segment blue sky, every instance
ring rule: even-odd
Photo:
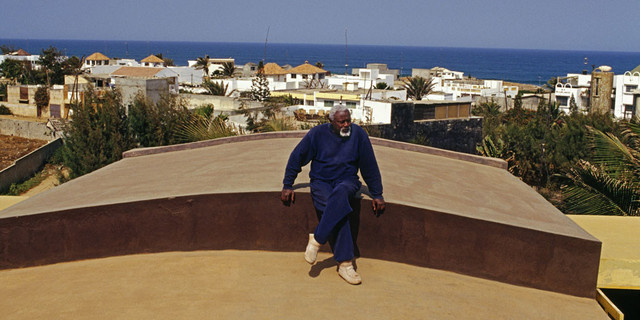
[[[576,50],[619,51],[640,52],[640,0],[635,0],[539,0],[535,1],[505,0],[465,1],[461,0],[425,1],[417,0],[321,1],[287,0],[278,1],[256,0],[205,1],[201,0],[126,0],[93,1],[67,0],[51,1],[24,0],[16,1],[0,0],[0,38],[39,39],[145,40],[226,42],[264,42],[269,27],[269,43],[302,43],[343,44],[346,27],[350,44],[395,45]]]

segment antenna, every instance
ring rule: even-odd
[[[264,50],[263,57],[262,61],[265,62],[266,56],[266,51],[268,39],[270,28],[270,26],[268,26],[268,28],[265,40]]]
[[[348,72],[347,70],[348,66],[348,57],[347,52],[348,54],[347,47],[347,29],[345,26],[345,76],[347,76]]]

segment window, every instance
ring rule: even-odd
[[[309,106],[314,106],[314,101],[312,100],[307,100],[307,103],[305,103]]]
[[[356,108],[356,103],[354,102],[346,102],[346,107],[348,108],[352,108],[352,109]]]
[[[568,97],[556,96],[557,103],[562,106],[568,106],[569,102],[569,98]]]
[[[324,107],[327,107],[332,108],[334,105],[334,101],[329,100],[325,100],[324,103]]]
[[[291,74],[291,78],[293,79],[296,79],[296,74]]]
[[[639,87],[636,85],[627,85],[629,86],[625,86],[625,92],[629,93],[634,91]]]

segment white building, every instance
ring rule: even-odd
[[[40,56],[38,55],[32,55],[28,53],[24,50],[23,49],[19,49],[19,50],[8,54],[2,55],[0,55],[0,63],[4,63],[3,62],[8,59],[19,61],[26,61],[31,63],[33,67],[37,69],[39,66],[39,60]]]
[[[381,73],[381,70],[376,68],[360,68],[353,71],[357,71],[357,75],[332,75],[327,77],[328,87],[336,89],[346,89],[349,84],[356,84],[358,88],[366,89],[375,88],[378,83],[383,83],[392,88],[396,77],[394,73]]]
[[[436,77],[442,80],[458,80],[463,79],[465,73],[458,71],[454,71],[441,67],[436,66],[430,69],[414,68],[412,70],[412,77],[419,76],[428,79]]]
[[[559,77],[555,89],[555,99],[561,110],[568,114],[570,113],[570,106],[571,98],[572,96],[579,111],[586,111],[588,107],[589,91],[591,80],[591,74],[567,74],[567,76],[562,78]]]
[[[491,97],[498,98],[507,96],[513,98],[517,95],[519,88],[516,86],[505,86],[502,80],[482,80],[478,79],[450,80],[445,80],[443,79],[441,83],[440,90],[435,89],[438,85],[434,86],[434,91],[440,91],[451,95],[453,102],[461,98],[475,100],[481,97]]]
[[[640,68],[635,68],[639,70],[639,71],[628,71],[621,75],[614,76],[614,88],[615,92],[614,109],[614,117],[619,118],[630,119],[639,114],[637,112],[640,103]]]
[[[459,71],[454,71],[441,67],[434,67],[430,69],[412,68],[412,77],[419,76],[428,79],[433,79],[434,85],[431,94],[422,98],[429,100],[464,101],[474,101],[481,97],[488,98],[499,98],[507,96],[513,98],[517,95],[519,90],[517,86],[505,86],[503,80],[484,80],[472,78],[464,79],[464,73]]]
[[[637,68],[632,71],[627,71],[621,75],[614,75],[612,85],[613,93],[612,100],[613,110],[611,110],[614,116],[619,119],[629,119],[637,115],[637,111],[640,104],[640,68]],[[592,74],[567,74],[567,77],[559,77],[558,82],[555,87],[555,102],[559,104],[560,109],[566,113],[570,113],[570,106],[571,96],[575,101],[579,111],[586,112],[589,106],[589,92],[591,85]]]
[[[231,63],[235,65],[235,59],[233,58],[209,58],[209,71],[210,75],[217,71],[219,71],[223,70],[223,65],[226,63]],[[197,60],[188,60],[188,67],[193,67],[197,64]]]
[[[314,89],[304,89],[272,92],[271,96],[286,96],[290,95],[300,103],[289,108],[292,110],[297,110],[302,109],[307,115],[316,116],[324,116],[336,105],[343,105],[351,110],[352,118],[355,120],[373,124],[384,123],[390,123],[391,102],[396,101],[402,101],[406,100],[406,91],[402,90],[381,90],[377,89],[367,90],[354,88],[354,90]]]

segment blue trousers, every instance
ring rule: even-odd
[[[334,181],[329,181],[312,180],[310,186],[312,199],[317,212],[321,213],[319,218],[319,222],[314,232],[314,237],[319,243],[324,244],[328,241],[331,242],[335,260],[339,262],[348,261],[354,259],[354,247],[357,249],[354,236],[350,222],[350,214],[354,211],[351,205],[351,202],[356,193],[360,190],[361,184],[357,179],[352,180]],[[357,225],[355,231],[357,234]]]

